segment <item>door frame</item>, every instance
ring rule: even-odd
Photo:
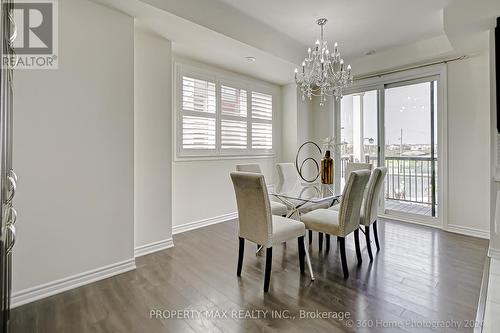
[[[436,212],[438,217],[427,217],[419,215],[393,212],[387,213],[385,209],[385,200],[381,200],[381,217],[446,229],[448,225],[447,221],[448,215],[448,173],[447,126],[447,65],[443,63],[389,74],[360,80],[355,80],[352,86],[344,91],[344,95],[373,90],[378,90],[378,161],[380,166],[385,160],[385,116],[384,108],[385,104],[385,90],[387,86],[401,85],[415,83],[426,78],[435,77],[437,81],[437,110],[435,110],[437,122],[436,126],[437,132],[437,160],[438,166],[436,175],[438,179],[436,183],[439,190],[436,198],[438,203]],[[336,102],[334,116],[334,133],[340,133],[340,102]],[[335,149],[335,156],[339,162],[340,153],[338,149]],[[336,135],[336,143],[340,143],[340,135]]]

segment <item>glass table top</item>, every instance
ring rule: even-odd
[[[333,184],[309,183],[301,181],[289,181],[291,182],[278,183],[269,193],[270,195],[281,199],[302,201],[303,202],[320,203],[337,199],[341,197],[341,193],[337,193]]]

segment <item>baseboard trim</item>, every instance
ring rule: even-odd
[[[229,221],[237,218],[237,211],[232,213],[226,214],[210,218],[175,226],[173,226],[172,231],[174,235],[203,227],[215,224]]]
[[[469,236],[471,236],[484,239],[489,239],[490,235],[489,231],[480,229],[461,226],[458,225],[448,224],[444,230],[447,231],[464,235]]]
[[[499,249],[495,249],[490,247],[488,250],[488,256],[495,259],[500,260],[500,251]]]
[[[173,239],[173,238],[163,240],[144,245],[136,247],[134,250],[134,256],[136,257],[140,257],[146,255],[163,250],[170,248],[174,246]]]
[[[19,291],[12,294],[11,307],[13,308],[42,299],[59,293],[101,280],[136,269],[135,261],[135,257],[127,260],[102,267],[68,277]]]
[[[483,272],[482,281],[481,285],[477,311],[476,314],[476,323],[482,323],[484,322],[486,306],[487,306],[487,296],[489,279],[490,271],[490,258],[487,257],[483,268]],[[473,333],[481,333],[483,330],[483,325],[475,325]]]
[[[443,230],[449,232],[463,235],[485,239],[490,239],[490,233],[488,230],[484,230],[480,229],[467,227],[451,224],[449,224],[444,227],[442,227],[429,221],[421,220],[413,220],[409,218],[405,217],[397,216],[386,214],[380,214],[379,217],[390,220],[416,224],[426,226]]]
[[[378,214],[379,218],[381,218],[398,222],[401,222],[414,224],[424,226],[440,229],[442,229],[440,226],[435,223],[431,222],[433,221],[428,221],[424,219],[413,219],[406,216],[397,215],[393,214]]]

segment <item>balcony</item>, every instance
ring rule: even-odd
[[[396,157],[385,157],[385,165],[388,170],[386,178],[385,191],[385,208],[388,210],[435,217],[437,204],[436,199],[437,167],[437,159],[426,156],[398,156]],[[346,164],[353,161],[352,156],[343,156],[341,159],[341,174],[344,178]],[[377,158],[373,156],[365,155],[365,162],[377,164]]]

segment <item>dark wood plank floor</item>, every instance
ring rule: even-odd
[[[414,225],[380,220],[379,232],[383,249],[375,255],[373,263],[369,262],[362,237],[363,264],[357,268],[352,235],[347,240],[350,279],[343,280],[337,243],[333,239],[329,253],[318,253],[316,238],[311,251],[312,265],[318,279],[311,284],[308,274],[299,274],[297,246],[295,241],[274,248],[270,292],[266,295],[262,292],[265,257],[255,257],[255,245],[247,242],[242,277],[236,278],[237,248],[236,223],[230,222],[211,226],[174,236],[175,247],[138,259],[136,270],[63,293],[14,309],[12,313],[12,332],[29,333],[86,332],[270,332],[286,330],[290,332],[414,332],[431,331],[431,327],[417,328],[416,324],[436,325],[443,321],[454,320],[461,323],[475,318],[487,241]],[[244,320],[233,316],[232,310],[254,310],[287,310],[295,319],[272,318],[269,312],[265,318]],[[186,310],[201,311],[200,318],[168,319],[150,318],[150,310]],[[301,311],[349,312],[353,321],[332,319],[299,319]],[[209,319],[209,310],[228,311],[228,319]],[[438,332],[472,331],[472,328],[436,328]],[[355,327],[360,323],[376,327],[364,328]]]

